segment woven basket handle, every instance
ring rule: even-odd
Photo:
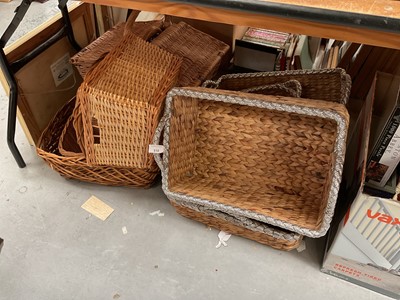
[[[153,138],[152,144],[155,145],[160,145],[161,139],[162,134],[166,123],[166,116],[162,117],[158,125]],[[163,163],[162,154],[163,153],[153,153],[155,160],[162,173],[163,173],[165,168]]]
[[[202,85],[202,87],[207,88],[218,88],[218,84],[219,86],[218,82],[211,80],[206,80]]]

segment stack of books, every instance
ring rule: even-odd
[[[374,107],[371,123],[371,131],[368,149],[369,150],[366,173],[365,190],[370,194],[387,198],[392,198],[396,192],[397,178],[397,170],[400,160],[400,76],[393,75],[379,72],[376,77]],[[379,195],[382,194],[389,193],[386,195]]]
[[[269,30],[254,28],[249,28],[241,39],[235,41],[235,45],[234,66],[247,70],[254,71],[265,71],[284,70],[285,56],[285,52],[289,45],[291,35],[287,33]]]

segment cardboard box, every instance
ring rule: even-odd
[[[338,232],[324,260],[322,271],[329,274],[346,280],[368,288],[396,299],[400,299],[400,205],[397,201],[370,196],[364,193],[360,193],[351,207],[348,213],[340,225]]]
[[[368,155],[368,142],[370,134],[372,111],[374,100],[380,98],[378,86],[383,77],[378,73],[376,77],[359,116],[349,143],[349,150],[346,155],[347,169],[345,175],[342,196],[336,214],[337,219],[333,223],[328,236],[325,256],[322,268],[322,272],[329,274],[400,300],[400,204],[397,200],[386,199],[368,195],[363,191],[366,171],[366,163]],[[347,212],[343,217],[343,213],[348,206]]]

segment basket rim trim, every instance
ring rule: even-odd
[[[253,224],[254,220],[247,220],[252,225],[244,224],[240,224],[241,227],[248,229],[252,231],[262,233],[271,236],[271,237],[288,241],[299,241],[302,237],[300,234],[292,232],[290,233],[286,233],[278,230],[279,228],[275,229],[270,227],[266,224],[259,225]],[[220,214],[224,213],[216,210],[211,210],[202,205],[197,205],[171,199],[170,201],[182,207],[188,208],[204,214],[210,216],[221,219]],[[238,218],[242,218],[244,217],[231,215],[229,216],[233,219]],[[232,224],[237,225],[238,219],[236,222],[232,222]]]

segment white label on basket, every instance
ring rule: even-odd
[[[72,65],[70,62],[70,55],[67,53],[64,55],[51,65],[50,67],[54,81],[56,86],[58,86],[73,74],[73,70]]]
[[[163,145],[149,145],[149,153],[163,153],[165,148],[164,147]]]

